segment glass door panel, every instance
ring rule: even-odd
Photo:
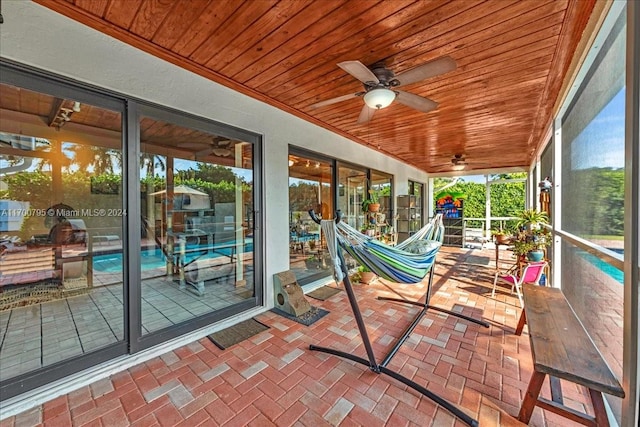
[[[415,196],[416,203],[415,204],[416,208],[416,212],[417,228],[421,228],[424,224],[425,217],[422,212],[423,208],[423,204],[424,184],[417,182],[413,181],[409,181],[409,193]]]
[[[308,213],[309,209],[314,209],[316,213],[324,218],[331,218],[335,213],[333,183],[333,164],[327,161],[315,159],[311,157],[291,154],[289,158],[289,189],[290,269],[295,272],[296,277],[301,284],[309,283],[323,277],[330,275],[332,270],[326,247],[326,242],[321,234],[319,225],[312,221]]]
[[[122,113],[71,99],[64,99],[2,83],[0,87],[1,116],[0,125],[0,246],[1,253],[0,268],[0,381],[65,362],[124,341],[123,270],[110,268],[112,259],[121,259],[124,218],[122,182]]]
[[[378,195],[380,204],[380,208],[376,215],[370,215],[370,223],[373,218],[375,227],[375,231],[374,235],[383,242],[389,244],[395,244],[397,236],[395,231],[393,213],[393,198],[392,175],[374,170],[370,170],[371,178],[370,189]]]
[[[142,289],[141,314],[143,335],[186,322],[194,318],[225,309],[255,297],[253,245],[253,144],[147,117],[140,119],[141,139],[140,175],[141,229],[141,264]]]
[[[362,210],[362,201],[367,198],[367,171],[363,168],[358,168],[348,165],[338,165],[338,208],[342,213],[343,220],[353,227],[360,229],[366,224],[365,220],[365,216]]]

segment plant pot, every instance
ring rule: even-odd
[[[370,203],[368,206],[368,211],[371,212],[379,212],[380,208],[380,204],[378,203]]]
[[[360,282],[366,284],[368,284],[372,282],[377,277],[373,272],[367,271],[365,271],[360,273]]]
[[[500,234],[495,235],[496,244],[506,245],[509,245],[511,242],[511,236]]]
[[[542,261],[544,256],[544,251],[540,250],[535,250],[527,253],[527,259],[530,261],[536,262],[538,261]]]

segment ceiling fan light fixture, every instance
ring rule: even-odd
[[[230,155],[231,153],[230,149],[222,148],[215,147],[210,150],[217,156],[225,157]]]
[[[375,109],[380,109],[384,108],[388,106],[392,103],[396,96],[395,92],[389,89],[385,88],[376,88],[367,92],[364,96],[364,101],[370,108]]]

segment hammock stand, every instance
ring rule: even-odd
[[[377,362],[369,336],[350,280],[342,251],[339,245],[329,241],[331,236],[326,236],[329,253],[334,260],[336,281],[343,276],[343,284],[367,355],[367,359],[346,352],[331,348],[312,345],[308,346],[310,350],[322,352],[347,359],[366,366],[373,372],[377,374],[386,374],[432,400],[450,412],[469,426],[478,427],[478,421],[473,418],[457,406],[410,379],[388,368],[387,365],[400,347],[408,337],[424,315],[428,307],[426,303],[408,328],[381,363]],[[310,209],[309,214],[316,223],[321,224],[321,220],[317,216],[314,211]],[[433,264],[429,272],[429,290],[433,277]],[[340,212],[334,223],[340,223]],[[335,234],[331,237],[335,239]]]

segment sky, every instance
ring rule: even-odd
[[[571,148],[571,159],[572,169],[584,169],[594,167],[624,168],[625,159],[625,91],[623,87],[614,97],[584,129],[573,142]]]

